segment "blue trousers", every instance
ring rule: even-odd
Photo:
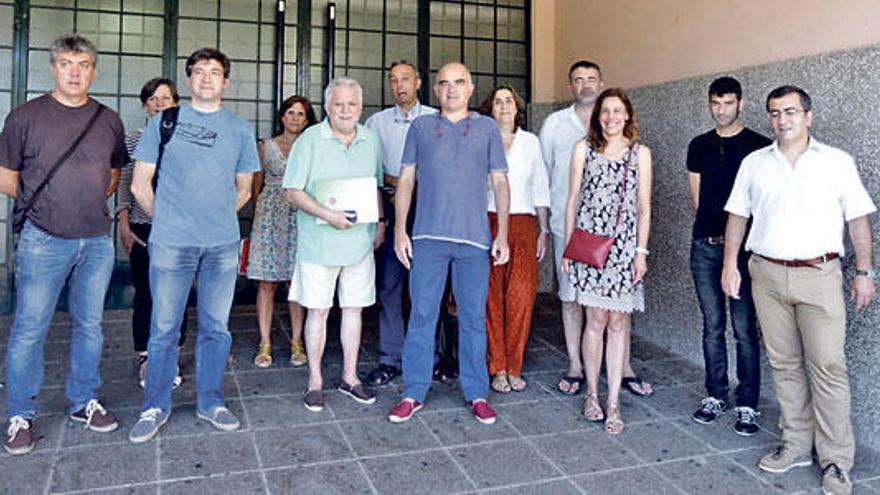
[[[489,255],[486,250],[460,243],[435,240],[422,239],[414,241],[412,265],[410,273],[410,293],[412,308],[403,350],[402,360],[404,387],[403,395],[423,402],[431,383],[434,360],[436,323],[448,273],[451,267],[453,293],[457,304],[459,331],[459,367],[460,381],[465,399],[469,401],[487,398],[489,383],[486,358],[486,321],[485,317],[489,272]]]
[[[706,373],[705,385],[708,395],[720,400],[728,400],[729,385],[726,337],[727,310],[726,305],[728,300],[731,321],[736,345],[736,368],[738,384],[735,391],[737,406],[756,408],[759,399],[760,381],[760,346],[757,331],[755,310],[752,298],[751,283],[745,257],[741,255],[739,270],[742,277],[739,300],[727,298],[721,287],[721,275],[723,264],[723,244],[711,244],[705,239],[693,240],[691,251],[691,270],[703,318],[703,329],[702,340]]]
[[[55,237],[26,221],[21,232],[15,255],[16,305],[15,317],[8,342],[6,362],[8,390],[7,401],[9,417],[18,415],[28,419],[34,419],[39,412],[36,398],[42,387],[44,376],[44,344],[60,292],[68,280],[69,315],[72,321],[70,333],[70,366],[67,379],[66,394],[70,402],[70,411],[75,412],[85,407],[89,400],[94,399],[100,384],[99,367],[103,342],[102,326],[103,306],[114,263],[114,251],[111,238],[107,235],[71,239]]]

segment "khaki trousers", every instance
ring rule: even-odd
[[[757,256],[752,256],[749,262],[753,297],[761,328],[781,413],[780,422],[784,445],[798,455],[809,454],[814,441],[821,466],[833,463],[848,471],[853,467],[854,441],[850,415],[850,391],[844,352],[846,318],[840,261],[834,260],[811,267],[787,267],[770,262]]]

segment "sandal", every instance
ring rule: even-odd
[[[599,404],[598,395],[596,394],[589,394],[585,397],[582,415],[589,421],[594,422],[600,422],[605,420],[605,416]]]
[[[308,361],[304,346],[302,340],[297,340],[295,341],[291,341],[291,351],[290,364],[295,367],[304,366]]]
[[[527,387],[527,382],[520,376],[516,376],[510,375],[508,378],[511,390],[514,392],[521,392]]]
[[[607,414],[604,425],[604,430],[608,433],[614,435],[620,434],[624,429],[624,423],[621,418],[619,403],[610,403],[606,405]]]
[[[271,343],[262,344],[260,343],[258,349],[258,353],[254,359],[254,365],[260,368],[267,368],[272,365],[271,347]]]
[[[565,395],[576,395],[581,389],[585,381],[585,377],[580,377],[569,375],[563,375],[560,380],[556,387],[559,392]],[[569,389],[565,390],[559,386],[563,383],[568,384],[568,388]]]
[[[621,387],[628,391],[634,395],[642,397],[645,397],[653,395],[654,391],[651,384],[641,379],[638,375],[635,375],[630,377],[623,377],[621,381]]]
[[[503,394],[511,392],[511,387],[506,372],[502,371],[495,374],[491,382],[491,387],[495,392]]]

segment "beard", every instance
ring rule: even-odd
[[[591,106],[595,103],[598,98],[598,94],[591,89],[586,88],[577,93],[576,100],[579,105],[586,106]]]

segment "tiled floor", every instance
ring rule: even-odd
[[[110,311],[106,313],[103,401],[119,418],[122,426],[112,434],[92,433],[66,420],[64,389],[68,326],[59,314],[46,347],[46,385],[40,398],[45,412],[37,421],[38,447],[30,456],[14,457],[0,452],[0,493],[346,493],[448,492],[652,494],[673,493],[820,493],[818,467],[799,469],[784,475],[767,475],[756,470],[757,459],[778,441],[777,413],[769,384],[764,387],[762,432],[748,439],[733,433],[730,415],[711,427],[696,424],[688,418],[701,396],[702,369],[653,343],[635,340],[633,350],[638,371],[655,383],[657,393],[651,398],[622,397],[626,432],[613,438],[579,415],[581,399],[562,396],[552,389],[566,363],[556,303],[552,297],[540,296],[526,358],[524,378],[530,383],[525,392],[489,397],[500,417],[494,426],[479,425],[463,406],[458,385],[433,384],[425,408],[406,424],[392,425],[384,416],[399,397],[400,381],[379,389],[377,405],[361,406],[331,390],[324,413],[306,412],[299,396],[307,381],[307,370],[289,367],[286,339],[280,327],[274,331],[276,364],[268,370],[256,369],[251,363],[257,340],[253,307],[237,307],[232,318],[235,364],[229,367],[224,385],[229,407],[242,419],[242,430],[222,434],[194,416],[192,340],[186,343],[183,370],[189,380],[174,394],[175,410],[157,440],[143,445],[130,445],[126,436],[137,415],[142,393],[136,386],[127,311]],[[860,448],[855,471],[856,493],[880,493],[880,454]],[[376,363],[375,313],[366,316],[361,368],[368,370]],[[324,371],[330,386],[339,377],[341,358],[338,337],[330,337]],[[0,319],[0,360],[5,359],[5,345],[11,319]],[[5,418],[5,389],[0,389],[0,412]]]

